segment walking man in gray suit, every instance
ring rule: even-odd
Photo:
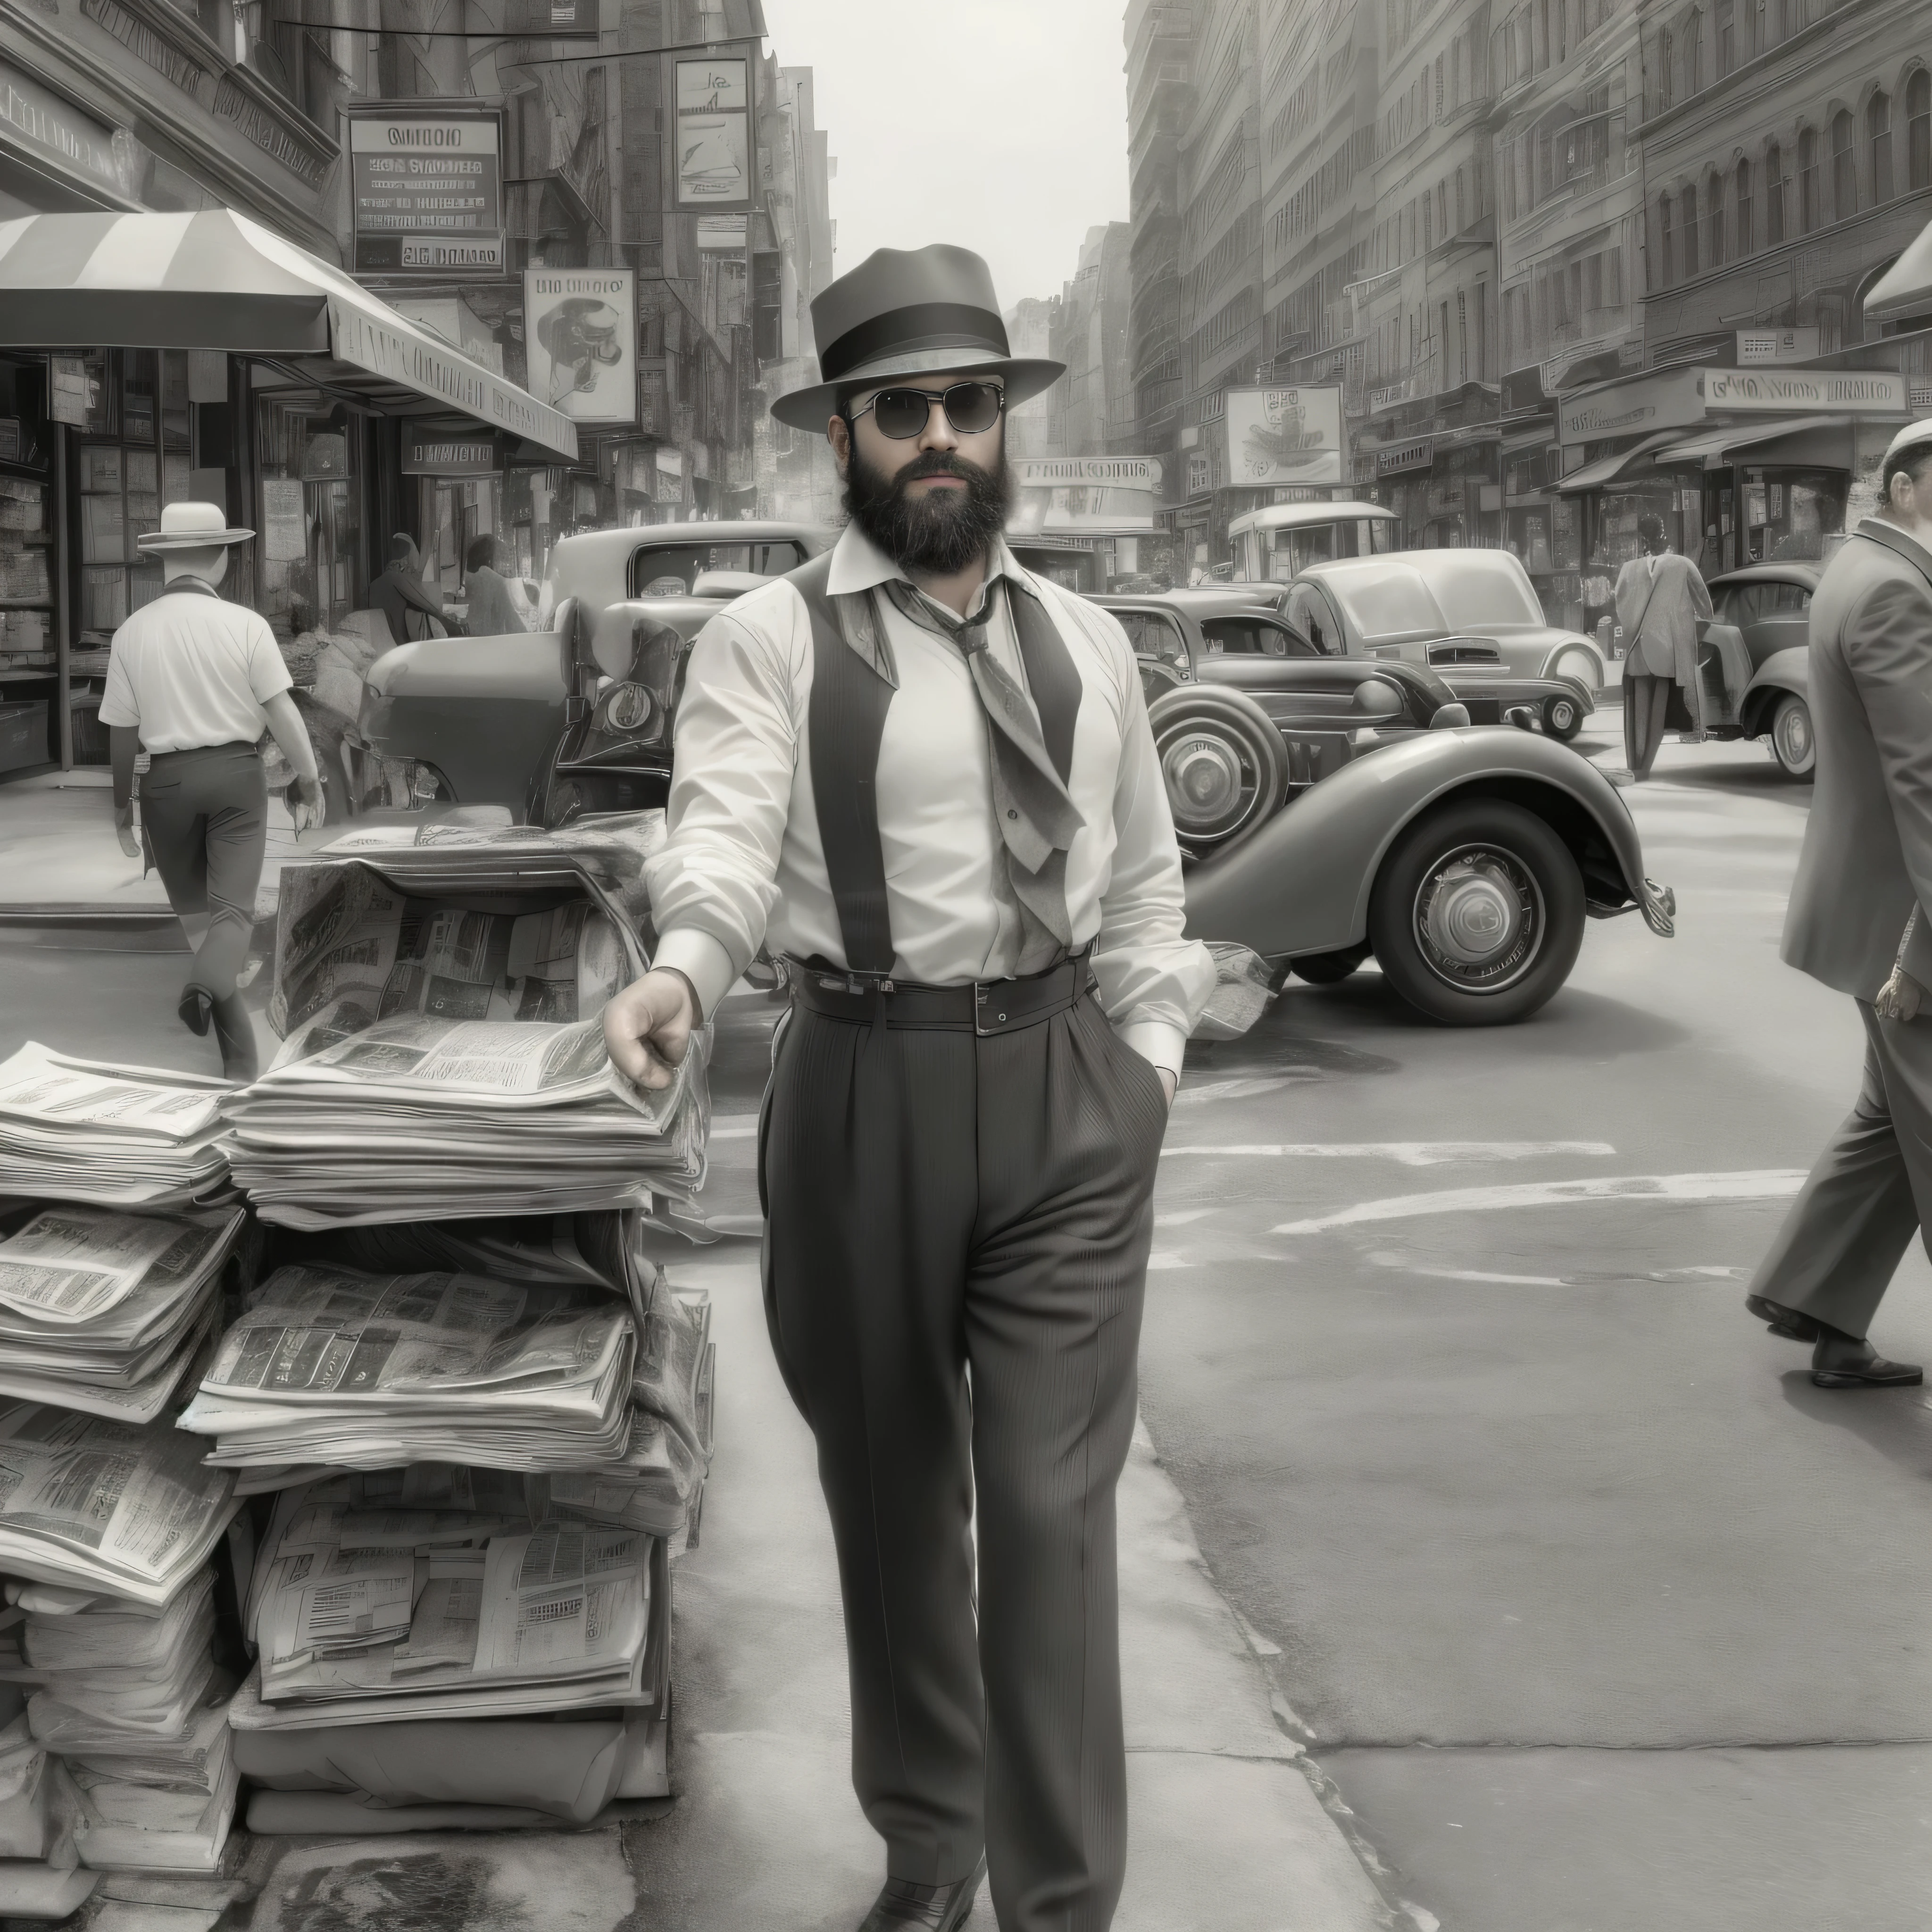
[[[1932,985],[1932,928],[1921,908],[1932,908],[1932,420],[1911,424],[1894,439],[1881,467],[1881,514],[1862,520],[1824,572],[1810,612],[1810,702],[1817,747],[1814,797],[1784,928],[1784,958],[1856,1000],[1868,1040],[1862,1089],[1854,1108],[1820,1158],[1751,1285],[1746,1305],[1781,1336],[1815,1344],[1812,1381],[1826,1388],[1918,1384],[1922,1370],[1880,1358],[1866,1339],[1870,1322],[1912,1234],[1932,1226],[1932,1009],[1916,1018],[1919,988]]]
[[[1704,714],[1699,672],[1699,620],[1709,620],[1714,609],[1702,578],[1692,560],[1669,549],[1662,518],[1648,512],[1637,520],[1642,552],[1623,565],[1613,592],[1617,618],[1628,642],[1622,691],[1627,760],[1634,779],[1648,777],[1665,731],[1673,722],[1686,731],[1702,736]]]

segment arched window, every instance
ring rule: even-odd
[[[1700,271],[1697,196],[1694,187],[1686,186],[1680,196],[1681,254],[1684,274],[1688,278],[1695,276]]]
[[[1661,107],[1667,108],[1672,104],[1674,95],[1673,66],[1676,56],[1673,37],[1667,28],[1660,33],[1658,43],[1658,66]]]
[[[1867,105],[1865,120],[1870,192],[1874,205],[1889,200],[1894,193],[1889,99],[1883,92],[1875,92]]]
[[[1748,160],[1739,159],[1735,169],[1733,183],[1733,231],[1735,256],[1740,260],[1754,252],[1756,245],[1754,226],[1755,212],[1751,169]]]
[[[1674,239],[1670,201],[1668,195],[1660,197],[1658,206],[1658,224],[1656,266],[1653,273],[1656,286],[1668,286],[1672,279]]]
[[[1818,143],[1816,131],[1808,128],[1800,133],[1798,154],[1798,232],[1810,233],[1818,226],[1820,215]]]
[[[1706,181],[1704,225],[1706,262],[1707,266],[1717,267],[1726,260],[1723,177],[1714,171]]]
[[[1849,220],[1856,213],[1858,199],[1852,118],[1849,110],[1840,110],[1832,122],[1832,212],[1834,222]]]
[[[1932,74],[1921,68],[1911,74],[1906,91],[1908,185],[1914,190],[1932,185]]]
[[[1455,176],[1455,227],[1457,232],[1464,231],[1468,225],[1466,195],[1466,170],[1458,166]]]
[[[1766,244],[1776,246],[1784,240],[1786,228],[1786,197],[1788,191],[1782,150],[1775,141],[1767,146],[1765,166],[1765,184]]]
[[[1688,24],[1686,39],[1686,93],[1693,96],[1701,91],[1704,84],[1703,16],[1700,11],[1692,14]]]

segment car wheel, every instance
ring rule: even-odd
[[[1294,974],[1312,985],[1325,986],[1340,983],[1354,974],[1369,956],[1369,948],[1365,945],[1324,953],[1303,956],[1292,962]]]
[[[1813,775],[1816,756],[1811,718],[1806,700],[1793,692],[1780,697],[1772,713],[1769,734],[1773,755],[1785,775],[1794,779],[1808,779]]]
[[[1516,1022],[1540,1008],[1564,983],[1580,950],[1586,916],[1583,885],[1575,858],[1549,825],[1528,810],[1501,802],[1474,800],[1431,811],[1403,832],[1383,862],[1370,896],[1370,940],[1385,976],[1408,1003],[1438,1023],[1462,1026]]]
[[[1148,716],[1178,842],[1192,857],[1217,855],[1240,844],[1272,815],[1286,796],[1289,772],[1287,748],[1279,728],[1253,698],[1236,689],[1184,686],[1160,698],[1149,708]]]
[[[1584,715],[1581,704],[1574,698],[1559,694],[1545,700],[1542,716],[1546,734],[1567,744],[1577,736],[1582,728]]]

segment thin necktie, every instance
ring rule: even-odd
[[[1064,881],[1068,849],[1084,823],[1047,751],[1036,706],[1027,690],[989,652],[986,626],[992,603],[992,586],[984,592],[976,619],[964,621],[902,579],[890,579],[880,586],[908,620],[955,644],[964,656],[987,720],[992,755],[993,802],[1007,859],[1007,872],[1022,922],[1022,947],[1016,970],[1022,975],[1045,970],[1064,958],[1072,944]]]

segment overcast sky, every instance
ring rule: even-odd
[[[814,69],[818,116],[838,166],[830,189],[840,273],[854,268],[877,247],[914,248],[941,240],[970,247],[988,260],[1004,309],[1024,296],[1056,295],[1075,270],[1079,245],[1090,226],[1127,217],[1129,199],[1121,0],[764,0],[770,47],[782,64]]]

